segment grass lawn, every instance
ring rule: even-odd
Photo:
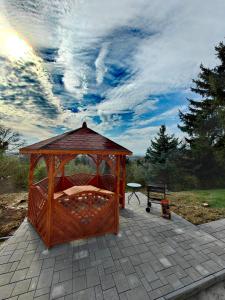
[[[200,224],[216,220],[221,218],[225,218],[225,189],[215,189],[211,190],[198,190],[177,192],[171,193],[168,197],[171,203],[171,210],[178,214],[182,216],[186,219],[194,224]],[[208,203],[210,207],[203,207],[202,203]]]

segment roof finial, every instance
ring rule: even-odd
[[[87,123],[84,121],[82,125],[82,128],[87,128]]]

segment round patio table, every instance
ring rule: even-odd
[[[137,191],[141,186],[141,184],[137,183],[127,183],[127,186],[131,188],[132,188],[132,192],[128,197],[128,205],[130,201],[130,198],[131,200],[132,196],[136,196],[136,197],[138,200],[140,206],[140,200],[136,192],[137,192]]]

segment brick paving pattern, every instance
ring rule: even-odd
[[[160,218],[160,206],[154,203],[150,214],[145,212],[147,198],[140,192],[141,205],[139,206],[136,199],[132,198],[126,208],[120,212],[120,231],[118,235],[109,235],[78,241],[56,246],[48,251],[31,225],[25,220],[16,232],[0,249],[0,299],[26,300],[31,299],[60,299],[97,300],[108,299],[131,300],[136,299],[141,300],[148,299],[152,300],[175,299],[181,293],[185,294],[187,290],[194,289],[200,286],[204,286],[209,280],[213,281],[218,274],[223,274],[225,267],[225,220],[212,228],[207,225],[195,226],[173,213],[171,221]],[[223,231],[223,236],[219,234]]]

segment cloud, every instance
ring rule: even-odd
[[[96,130],[110,135],[139,151],[145,148],[149,139],[158,128],[153,122],[170,120],[170,128],[176,132],[177,111],[185,102],[182,92],[190,88],[192,78],[198,75],[200,62],[210,67],[218,63],[214,53],[214,47],[219,41],[224,39],[225,25],[224,18],[225,2],[221,0],[206,0],[203,5],[202,0],[173,0],[165,2],[164,0],[117,0],[113,1],[97,0],[90,1],[82,0],[71,1],[67,0],[58,1],[52,0],[3,0],[0,5],[3,23],[15,29],[24,40],[28,41],[34,52],[36,62],[19,65],[1,58],[0,65],[1,103],[0,112],[3,120],[15,127],[16,121],[22,133],[38,138],[44,130],[47,135],[54,134],[56,130],[78,128],[84,119]],[[176,93],[176,99],[162,99],[161,95]]]
[[[147,126],[153,123],[153,122],[160,121],[167,121],[169,119],[173,118],[177,119],[177,115],[179,111],[180,110],[184,111],[186,108],[187,107],[183,105],[181,106],[177,106],[160,114],[156,115],[155,116],[148,119],[142,120],[141,119],[138,123],[139,126]]]
[[[104,43],[102,47],[97,58],[95,62],[96,72],[96,81],[98,85],[102,83],[103,81],[104,75],[107,71],[107,69],[104,61],[107,54],[108,43]]]

